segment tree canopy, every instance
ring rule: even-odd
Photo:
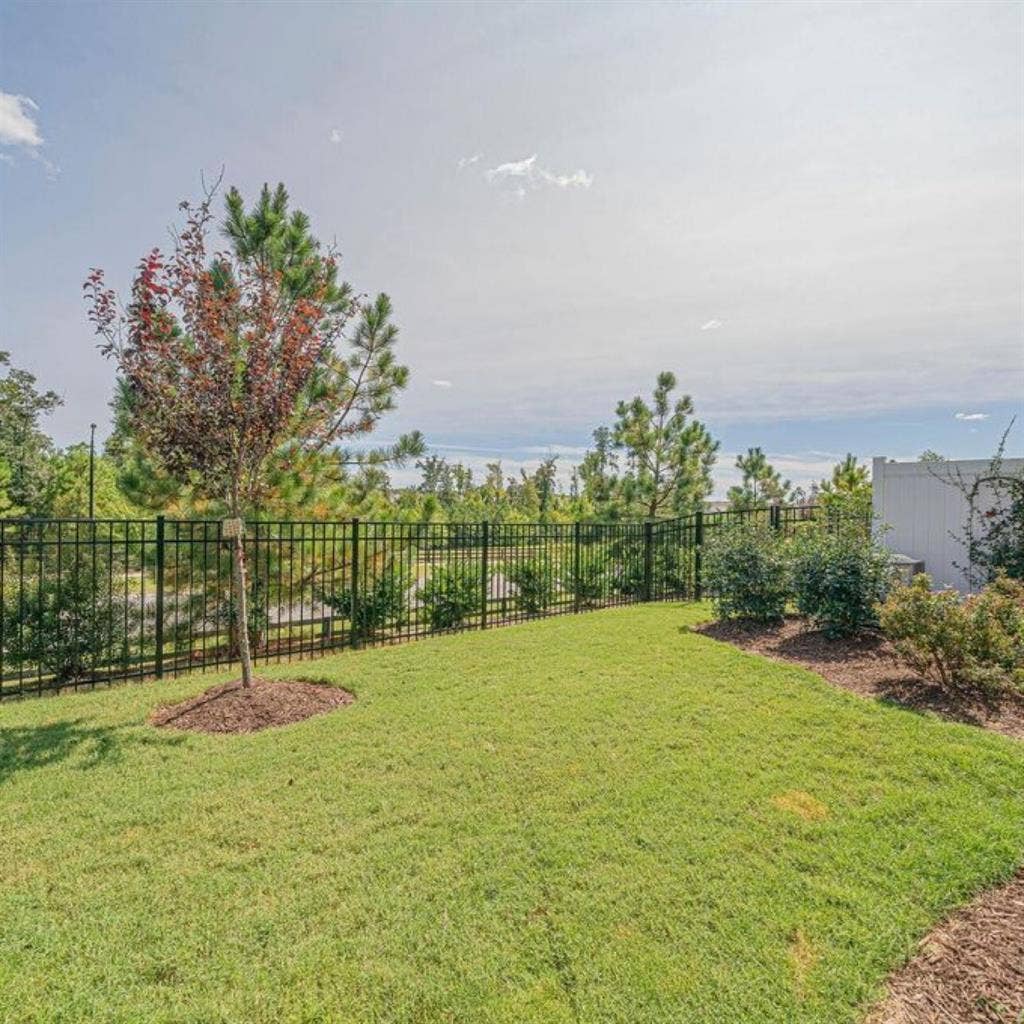
[[[11,365],[9,352],[0,351],[0,368],[7,370],[0,378],[0,489],[7,516],[25,514],[38,515],[44,512],[51,457],[54,451],[51,440],[41,427],[41,419],[63,404],[59,395],[50,390],[40,391],[35,375]]]
[[[718,445],[702,422],[693,418],[694,406],[689,394],[672,399],[677,383],[674,373],[666,371],[659,374],[649,403],[640,396],[618,403],[615,423],[594,432],[595,447],[586,454],[579,468],[583,496],[590,502],[601,517],[657,518],[685,514],[699,508],[712,491],[711,471],[715,462]]]
[[[224,232],[231,246],[225,250],[210,250],[213,189],[199,203],[181,203],[184,219],[169,256],[154,248],[141,260],[132,284],[130,301],[123,307],[99,270],[91,271],[84,288],[102,351],[116,362],[123,391],[125,424],[144,454],[165,474],[203,498],[221,502],[234,519],[259,506],[271,486],[273,458],[289,468],[371,432],[408,381],[408,370],[394,358],[397,329],[391,321],[391,301],[385,293],[366,301],[353,299],[350,285],[339,282],[336,253],[322,248],[301,211],[289,213],[287,193],[281,184],[273,192],[265,185],[255,206],[248,213],[236,188],[227,194]],[[244,549],[240,530],[235,530],[236,597],[240,620],[247,623]],[[252,680],[248,640],[243,628],[240,649],[245,684]]]
[[[731,507],[737,509],[747,509],[767,505],[785,503],[790,493],[790,481],[782,479],[781,473],[775,470],[760,447],[753,447],[737,457],[735,465],[742,475],[741,483],[729,488],[728,497]]]

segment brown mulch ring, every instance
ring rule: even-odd
[[[218,685],[180,703],[156,709],[149,718],[151,724],[161,727],[210,733],[248,733],[300,721],[351,703],[356,699],[350,692],[335,686],[295,680],[271,680],[256,678],[247,691],[238,680]]]
[[[1018,1024],[1024,1017],[1024,872],[1019,873],[1012,882],[986,892],[931,932],[922,942],[916,956],[890,979],[886,998],[869,1016],[865,1024]]]
[[[743,622],[714,622],[698,627],[699,633],[775,660],[794,663],[815,672],[833,684],[861,696],[889,701],[912,710],[933,712],[945,718],[978,726],[1024,740],[1024,699],[1009,697],[999,700],[977,693],[951,694],[917,675],[899,662],[887,641],[879,635],[866,635],[849,639],[828,639],[821,631],[808,628],[799,618],[788,618],[782,625],[768,626]]]

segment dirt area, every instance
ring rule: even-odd
[[[1010,883],[986,892],[966,908],[953,915],[924,939],[916,956],[890,979],[887,997],[868,1017],[865,1024],[1018,1024],[1024,1017],[1024,871]]]
[[[160,727],[211,733],[247,733],[300,721],[351,703],[355,698],[350,692],[335,686],[294,680],[269,680],[257,678],[247,691],[239,680],[217,685],[196,696],[177,704],[158,708],[150,717],[151,724]]]
[[[1020,1024],[1024,1019],[1024,870],[1012,882],[984,893],[927,935],[913,959],[890,979],[887,998],[869,1015],[866,1024]],[[1024,698],[998,700],[979,694],[950,695],[902,665],[883,636],[869,635],[847,640],[831,640],[798,619],[788,619],[778,627],[734,622],[715,622],[699,628],[702,634],[775,660],[795,663],[815,672],[833,684],[865,697],[890,701],[912,710],[927,711],[1024,740]]]
[[[913,710],[933,712],[945,718],[971,724],[1024,740],[1024,699],[1009,697],[999,700],[975,692],[952,695],[917,675],[897,661],[889,644],[880,635],[868,635],[845,640],[831,640],[818,630],[808,629],[802,619],[790,618],[779,626],[764,626],[742,622],[714,622],[698,628],[702,634],[773,659],[798,664],[815,672],[833,684],[862,696],[889,701]]]

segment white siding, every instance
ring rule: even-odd
[[[988,470],[989,460],[971,460],[936,463],[913,462],[898,463],[875,457],[873,461],[873,508],[876,523],[883,532],[882,541],[891,551],[922,560],[935,586],[951,586],[963,591],[970,590],[968,578],[958,566],[966,563],[966,550],[957,540],[966,524],[970,506],[961,491],[944,479],[958,472],[969,485]],[[1003,465],[1004,472],[1016,473],[1024,469],[1024,459],[1005,459]]]

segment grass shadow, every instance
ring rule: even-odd
[[[87,770],[120,760],[123,747],[154,744],[176,744],[183,741],[182,737],[150,736],[126,726],[100,726],[87,724],[87,720],[80,718],[56,721],[38,725],[0,727],[0,784],[19,772],[51,766],[76,756],[80,770]]]

